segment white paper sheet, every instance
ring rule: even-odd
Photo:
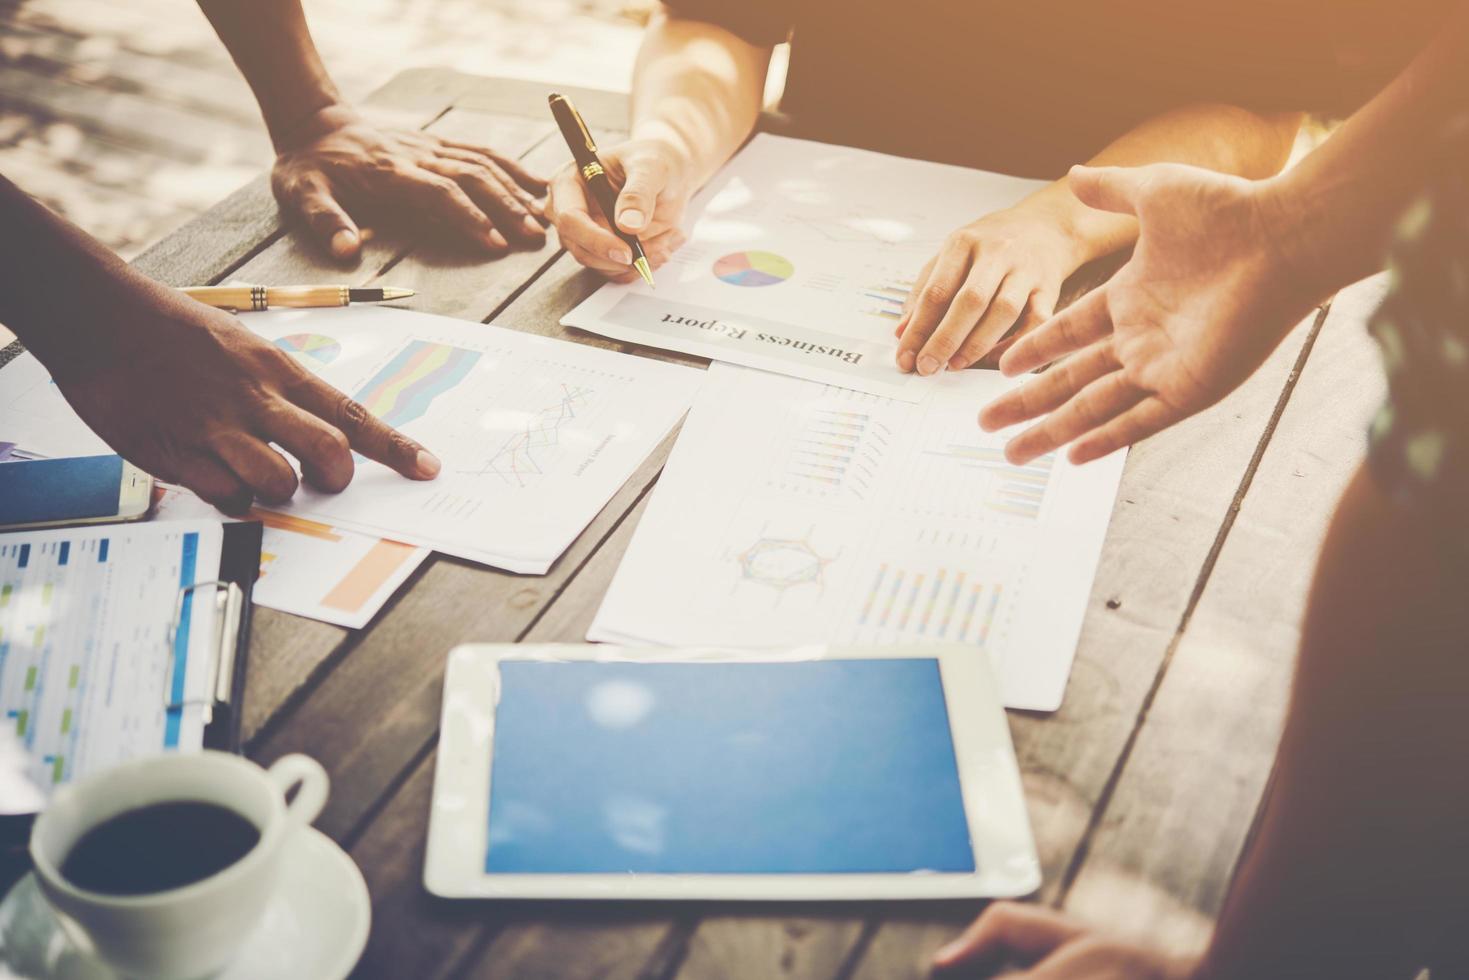
[[[975,420],[981,405],[1018,383],[988,371],[966,371],[929,378],[922,403],[914,404],[717,363],[710,373],[594,623],[589,639],[684,646],[715,644],[761,647],[814,643],[960,642],[988,651],[1008,707],[1051,711],[1060,706],[1126,454],[1076,468],[1056,454],[1022,468],[1005,464],[1002,437],[983,434]]]
[[[254,509],[245,519],[263,523],[260,573],[253,590],[252,601],[256,605],[354,629],[364,628],[394,593],[431,553],[429,549],[366,535],[293,516]],[[151,517],[156,521],[206,519],[229,520],[210,505],[186,490],[168,487]]]
[[[955,229],[988,213],[1010,207],[1046,183],[837,146],[761,134],[745,147],[694,201],[688,221],[689,240],[656,275],[657,286],[608,284],[565,316],[561,323],[627,341],[679,351],[911,401],[923,397],[922,381],[896,368],[894,330],[904,301],[922,267]]]
[[[20,449],[29,453],[55,457],[87,456],[113,453],[112,449],[77,416],[53,382],[48,370],[27,350],[0,368],[0,439],[15,443]]]
[[[215,636],[214,609],[203,593],[184,596],[179,630],[171,635],[180,586],[218,579],[223,537],[218,521],[188,521],[165,525],[123,525],[11,533],[0,536],[0,722],[14,732],[29,754],[33,781],[45,790],[127,759],[172,749],[197,750],[203,743],[202,706],[165,711],[166,700],[200,702],[208,695]]]
[[[681,418],[703,379],[702,371],[501,328],[399,310],[350,308],[255,314],[240,318],[256,333],[289,350],[320,377],[363,402],[369,410],[435,452],[444,466],[434,481],[413,482],[376,463],[361,461],[351,486],[338,495],[302,488],[281,512],[421,546],[516,572],[543,574]]]

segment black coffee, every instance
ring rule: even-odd
[[[121,813],[86,832],[66,856],[61,867],[62,876],[79,888],[111,895],[137,895],[167,890],[202,880],[226,868],[245,856],[261,837],[256,825],[232,810],[206,802],[180,801],[160,803]]]

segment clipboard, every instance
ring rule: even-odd
[[[204,710],[203,748],[237,753],[241,751],[241,721],[247,671],[251,618],[251,595],[260,565],[263,525],[257,522],[222,523],[222,540],[218,577],[180,587],[175,600],[173,616],[166,632],[169,643],[168,671],[173,672],[174,643],[186,599],[205,596],[214,603],[216,634],[210,648],[206,648],[209,697],[201,701],[175,702],[165,695],[163,707],[166,712],[196,705]],[[29,868],[29,859],[26,847],[35,813],[22,810],[14,812],[0,812],[0,895]],[[191,656],[201,652],[197,649],[189,651]]]
[[[165,696],[164,709],[172,712],[198,703],[203,709],[205,720],[203,748],[239,753],[241,747],[240,730],[247,668],[252,589],[259,570],[263,526],[260,522],[224,523],[219,578],[180,587],[169,632],[170,640],[178,628],[186,597],[207,594],[214,604],[217,629],[209,669],[211,697],[200,701],[174,701]]]

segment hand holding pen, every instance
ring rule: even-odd
[[[637,280],[635,243],[640,247],[651,270],[659,267],[685,240],[679,225],[692,190],[688,185],[688,164],[669,144],[655,140],[631,140],[604,151],[588,150],[579,116],[556,109],[558,103],[571,108],[564,98],[551,96],[552,106],[576,158],[554,176],[545,211],[556,225],[561,243],[580,263],[622,283]],[[590,183],[584,175],[584,165],[596,164]],[[612,198],[604,204],[598,195],[597,184],[604,185],[603,196]],[[562,119],[572,119],[570,135]]]

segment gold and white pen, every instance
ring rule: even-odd
[[[214,307],[235,312],[267,310],[273,308],[307,308],[348,306],[354,303],[377,303],[403,299],[416,295],[414,290],[388,287],[376,288],[364,288],[334,285],[273,287],[246,285],[225,286],[184,287],[181,291],[192,298]]]

